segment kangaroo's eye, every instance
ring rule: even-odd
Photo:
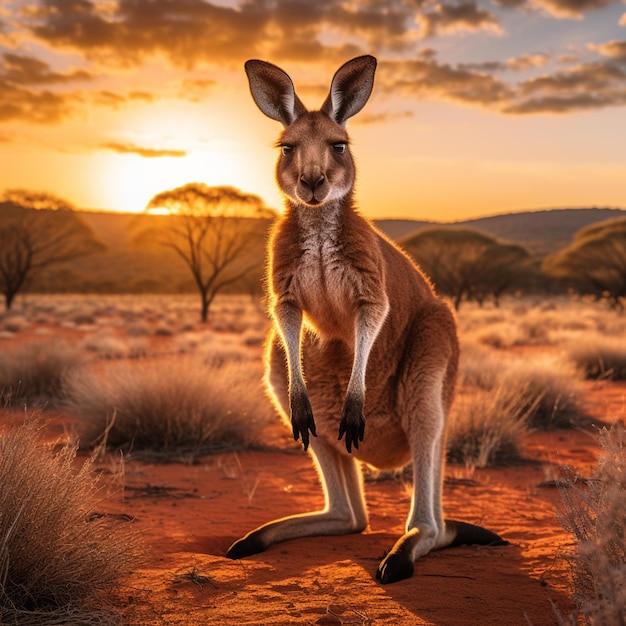
[[[339,142],[332,144],[333,151],[337,154],[344,154],[346,150],[346,143],[342,142]]]
[[[290,145],[282,144],[281,143],[280,149],[281,147],[281,152],[283,156],[288,156],[292,154],[294,150],[294,147]]]

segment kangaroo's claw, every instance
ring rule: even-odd
[[[293,436],[296,441],[301,438],[305,451],[309,448],[309,431],[313,436],[317,436],[315,423],[312,410],[308,396],[305,394],[299,394],[291,398],[290,406],[291,412],[291,417]]]

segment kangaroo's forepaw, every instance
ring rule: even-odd
[[[414,574],[414,563],[407,554],[401,551],[396,553],[392,551],[385,557],[379,566],[376,574],[376,578],[382,584],[386,584],[395,582],[409,578]]]
[[[356,450],[359,446],[359,442],[362,442],[364,437],[365,421],[363,414],[362,403],[346,399],[339,428],[339,441],[345,435],[345,442],[348,453],[352,453],[352,444]]]
[[[308,396],[305,394],[299,394],[291,398],[290,404],[293,435],[295,441],[301,438],[305,451],[309,448],[309,431],[313,436],[317,436],[313,413]]]

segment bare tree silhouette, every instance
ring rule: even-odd
[[[4,296],[6,309],[10,310],[17,294],[35,277],[43,270],[53,265],[72,260],[103,249],[104,245],[98,241],[93,232],[76,213],[73,206],[69,202],[49,193],[37,192],[19,189],[12,189],[4,192],[0,198],[0,291]]]
[[[201,297],[201,320],[206,323],[211,304],[219,291],[246,277],[251,271],[262,264],[264,234],[267,229],[269,220],[275,216],[274,212],[265,206],[261,198],[255,195],[245,193],[233,187],[223,186],[210,187],[200,183],[192,183],[154,195],[145,210],[165,209],[168,213],[159,226],[146,229],[137,237],[141,242],[150,241],[169,248],[177,253],[189,268]]]

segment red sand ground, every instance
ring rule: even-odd
[[[571,465],[584,476],[592,473],[599,451],[595,436],[582,430],[532,434],[527,443],[527,455],[534,463],[504,469],[475,471],[470,480],[461,478],[464,468],[449,465],[444,492],[446,513],[449,517],[481,524],[501,534],[512,544],[505,547],[462,547],[436,552],[419,561],[412,579],[385,586],[376,583],[375,574],[379,559],[403,531],[410,495],[399,480],[366,484],[371,526],[364,534],[325,538],[305,538],[273,546],[265,553],[237,562],[224,558],[230,543],[259,524],[280,516],[316,509],[323,505],[321,489],[309,458],[302,451],[290,454],[261,452],[231,453],[205,458],[195,465],[126,462],[123,487],[101,505],[105,511],[132,514],[149,544],[148,559],[125,589],[124,614],[127,624],[271,624],[482,625],[496,624],[537,626],[557,624],[553,604],[565,616],[572,612],[569,566],[565,558],[573,539],[558,523],[556,508],[561,501],[557,487],[541,484],[558,476],[560,466]],[[626,384],[589,385],[589,402],[598,418],[623,419]],[[295,449],[285,436],[286,448]]]
[[[230,543],[260,524],[285,515],[317,509],[323,505],[322,492],[310,458],[295,445],[279,420],[267,434],[273,444],[280,441],[290,453],[268,452],[229,453],[203,458],[194,465],[126,461],[122,472],[112,464],[103,466],[103,481],[111,486],[109,496],[99,504],[101,512],[131,514],[147,545],[147,559],[124,587],[119,605],[127,625],[201,625],[260,624],[488,626],[494,624],[513,626],[537,626],[558,624],[554,607],[565,617],[573,612],[567,555],[574,542],[558,521],[559,491],[549,481],[559,476],[561,467],[568,464],[585,477],[593,472],[600,450],[594,433],[574,430],[532,434],[526,443],[528,465],[475,471],[468,479],[463,467],[448,465],[443,497],[446,516],[486,526],[511,542],[507,547],[460,547],[433,553],[418,561],[413,578],[383,587],[374,578],[381,557],[401,534],[409,505],[409,494],[402,482],[391,480],[365,484],[371,525],[363,534],[336,537],[304,538],[274,546],[264,553],[237,562],[224,558]],[[625,421],[626,383],[596,383],[588,385],[589,410],[601,421]]]

